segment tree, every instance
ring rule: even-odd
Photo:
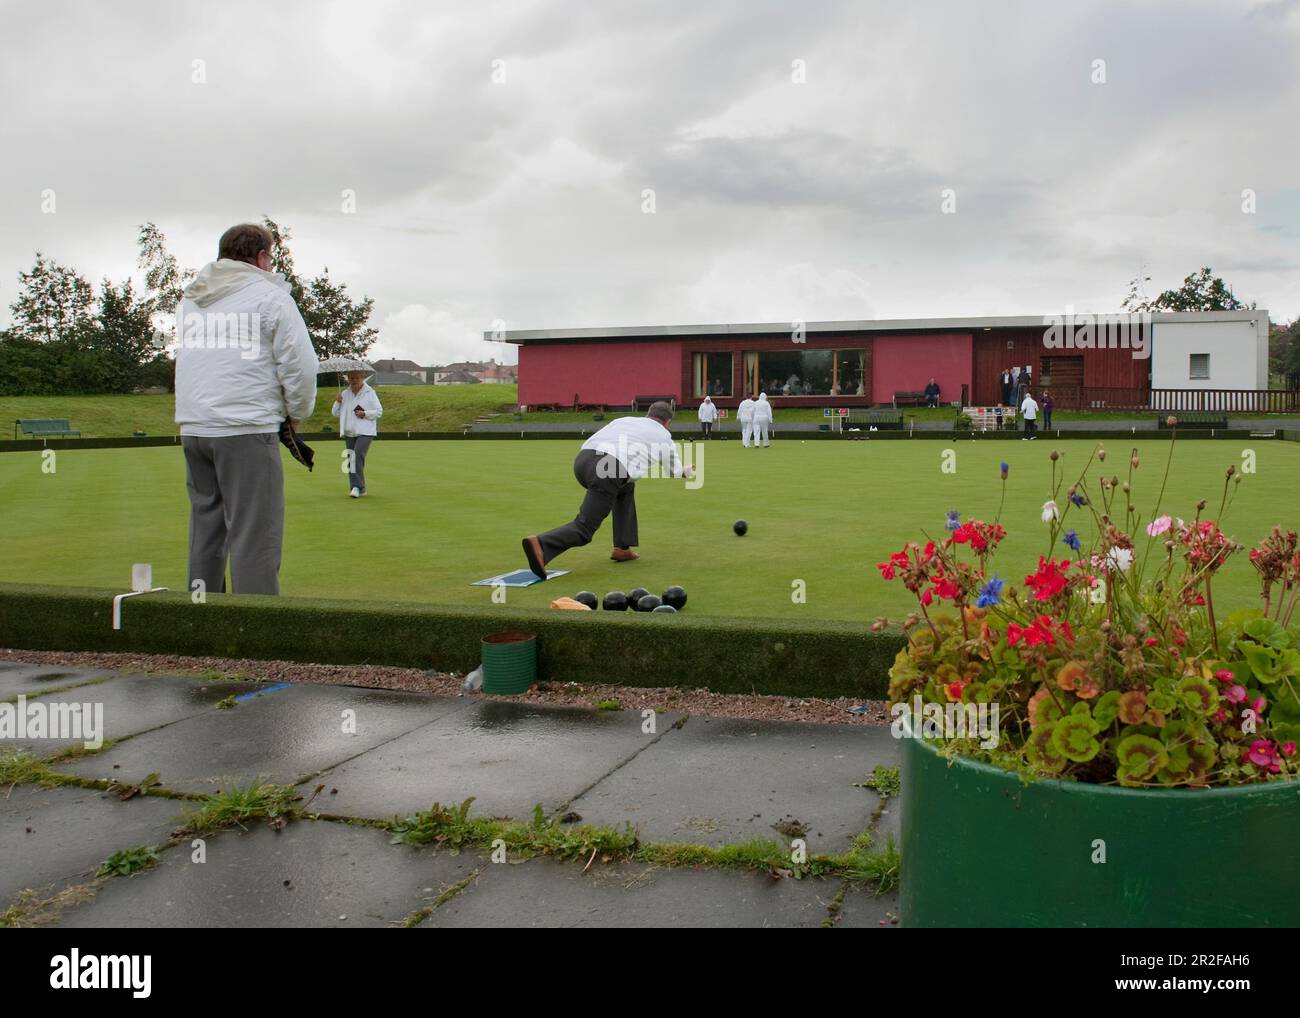
[[[373,298],[365,297],[359,302],[353,301],[346,292],[346,284],[335,284],[330,278],[327,266],[323,273],[310,281],[299,304],[318,356],[322,359],[333,357],[347,357],[362,358],[377,339],[378,330],[367,325],[373,309]]]
[[[152,339],[154,306],[148,299],[137,299],[132,283],[129,279],[117,287],[107,277],[101,282],[98,311],[92,328],[83,346],[98,355],[101,392],[128,392],[138,384],[142,366],[152,358],[154,352]]]
[[[291,230],[264,216],[263,224],[272,235],[271,261],[273,270],[282,273],[290,285],[290,293],[303,316],[318,356],[322,359],[336,356],[363,357],[376,340],[379,331],[367,325],[374,303],[373,298],[364,296],[356,302],[346,292],[346,284],[336,284],[330,278],[328,269],[313,279],[304,281],[296,272],[293,256],[288,244],[292,237]]]
[[[12,331],[15,336],[42,342],[71,341],[90,324],[94,293],[91,284],[70,268],[47,259],[38,250],[32,271],[19,273],[19,296],[10,306],[14,321]]]
[[[145,273],[144,280],[146,289],[144,300],[150,307],[153,314],[159,318],[172,317],[182,298],[184,286],[197,275],[193,269],[180,270],[178,260],[167,250],[165,236],[153,222],[142,224],[137,235],[138,254],[137,265]]]
[[[1218,311],[1254,309],[1254,302],[1248,306],[1237,299],[1229,287],[1221,278],[1213,276],[1211,267],[1205,267],[1185,278],[1182,286],[1177,289],[1166,290],[1153,299],[1143,299],[1142,294],[1142,284],[1151,278],[1139,275],[1130,282],[1129,292],[1121,306],[1129,312],[1154,311]]]
[[[1279,327],[1282,336],[1285,340],[1286,346],[1279,373],[1286,376],[1287,388],[1298,388],[1297,383],[1300,379],[1300,317],[1298,317],[1288,325]]]
[[[281,273],[290,285],[290,293],[293,300],[301,306],[304,287],[295,270],[293,257],[287,242],[293,237],[289,227],[282,227],[265,215],[262,223],[272,235],[271,262],[273,271]]]

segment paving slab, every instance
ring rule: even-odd
[[[60,927],[310,928],[383,927],[398,923],[413,910],[430,905],[439,893],[485,863],[471,854],[454,855],[390,844],[386,832],[341,823],[297,821],[278,833],[262,823],[245,831],[227,831],[205,839],[206,861],[193,862],[194,849],[187,843],[166,851],[156,868],[125,878],[114,878],[102,886],[93,901],[64,913]]]
[[[103,740],[123,738],[206,712],[217,702],[231,695],[244,695],[266,684],[230,681],[206,682],[198,679],[144,675],[122,675],[100,682],[46,695],[26,694],[25,711],[47,710],[53,705],[81,705],[80,715],[87,719],[93,712],[103,718],[100,735]],[[83,727],[83,736],[78,738],[0,739],[0,753],[7,748],[25,749],[37,756],[49,756],[66,748],[85,745],[87,730]]]
[[[9,700],[19,694],[32,695],[52,689],[84,684],[111,674],[104,670],[71,669],[65,667],[6,663],[0,665],[0,700]]]
[[[436,909],[421,928],[477,927],[628,927],[633,928],[818,927],[826,917],[828,904],[838,890],[840,881],[773,879],[765,874],[698,868],[665,868],[634,864],[598,866],[582,875],[582,865],[535,859],[519,865],[488,864],[481,879]]]
[[[71,885],[90,879],[99,865],[117,850],[165,842],[175,826],[182,804],[168,799],[140,797],[125,802],[94,790],[19,785],[8,792],[8,799],[0,795],[0,912],[21,889]]]
[[[462,710],[467,700],[353,687],[321,685],[293,685],[255,695],[228,710],[214,709],[129,740],[103,752],[56,765],[57,769],[87,777],[136,781],[155,771],[165,787],[181,791],[210,792],[216,788],[258,779],[287,784],[296,783],[428,723]],[[355,735],[343,730],[350,717],[355,721]]]
[[[680,715],[658,715],[656,736],[641,733],[642,715],[633,711],[608,712],[568,707],[548,707],[499,701],[473,701],[473,706],[334,768],[320,778],[338,794],[323,794],[318,801],[322,811],[350,816],[384,818],[430,807],[431,803],[458,803],[474,795],[473,814],[528,818],[538,802],[549,814],[662,736]]]
[[[851,888],[846,894],[834,926],[855,929],[898,929],[902,924],[897,890],[878,895],[866,888]],[[899,920],[896,924],[894,918]]]
[[[794,818],[805,826],[809,852],[836,852],[848,849],[854,836],[866,828],[878,800],[874,791],[853,786],[869,777],[876,765],[897,765],[899,748],[888,727],[832,726],[793,722],[764,722],[693,717],[679,730],[670,730],[643,753],[595,785],[571,805],[588,823],[619,826],[631,821],[644,840],[723,844],[758,838],[781,839],[773,824]]]

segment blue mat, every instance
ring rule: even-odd
[[[523,569],[476,581],[470,585],[483,586],[527,587],[543,581],[539,578],[529,569]],[[548,570],[548,579],[568,574],[568,570]]]

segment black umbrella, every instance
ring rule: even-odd
[[[294,459],[306,466],[310,472],[313,468],[314,462],[314,450],[301,439],[293,430],[287,418],[280,426],[279,435],[280,442],[289,450]]]

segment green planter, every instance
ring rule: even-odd
[[[537,640],[535,635],[513,631],[485,636],[481,642],[481,658],[483,669],[483,692],[501,695],[512,695],[526,692],[531,684],[537,680]]]
[[[1300,781],[1206,789],[1132,789],[1053,780],[1024,783],[1018,776],[980,762],[958,758],[950,765],[933,742],[902,738],[902,807],[900,912],[905,926],[916,927],[1300,927]],[[1093,862],[1098,840],[1104,842],[1105,862]]]

